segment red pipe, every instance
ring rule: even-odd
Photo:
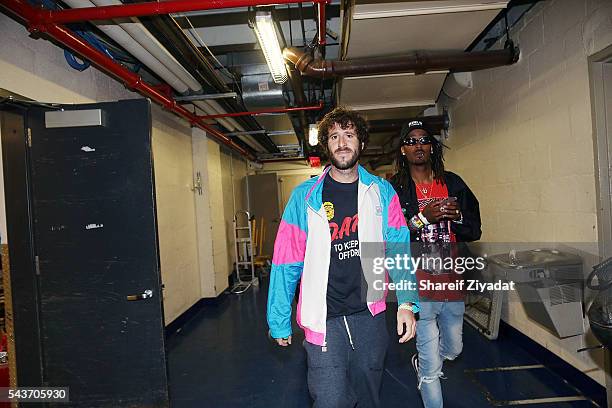
[[[203,120],[180,105],[173,99],[154,87],[142,80],[142,78],[114,61],[66,28],[55,24],[46,24],[42,25],[30,25],[30,32],[43,32],[91,62],[99,68],[125,84],[129,88],[137,91],[144,96],[150,98],[160,104],[169,111],[173,112],[187,120],[192,124],[202,129],[217,140],[250,159],[255,159],[254,155],[235,143],[227,136],[203,122]],[[29,24],[35,19],[39,12],[22,0],[0,0],[0,4],[15,14]]]
[[[325,9],[327,1],[322,1],[316,2],[315,0],[314,4],[317,4],[318,8],[319,23],[318,44],[324,46],[326,43],[326,18]]]
[[[227,117],[235,117],[244,116],[265,114],[276,113],[287,113],[299,111],[320,110],[325,106],[322,100],[318,105],[309,106],[301,107],[279,108],[265,110],[255,111],[250,111],[234,113],[225,113],[221,114],[207,115],[200,116],[197,118],[205,120],[208,119],[213,119]]]
[[[131,17],[162,15],[173,13],[215,9],[270,5],[279,4],[291,4],[305,2],[305,0],[212,0],[205,1],[203,0],[167,0],[165,1],[153,1],[142,3],[136,3],[95,7],[89,7],[74,9],[68,9],[59,11],[41,10],[37,13],[35,17],[37,23],[49,23],[62,24],[81,21],[104,20]],[[310,0],[314,3],[324,2],[327,0]]]

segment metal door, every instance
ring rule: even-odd
[[[72,405],[87,407],[168,407],[167,374],[157,232],[151,136],[150,101],[140,99],[119,102],[63,106],[63,113],[36,106],[29,109],[27,118],[30,159],[34,247],[38,286],[43,382],[49,386],[69,386]]]

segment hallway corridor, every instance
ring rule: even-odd
[[[276,347],[266,336],[265,310],[267,287],[253,288],[243,295],[223,295],[217,304],[204,306],[180,329],[168,337],[168,350],[171,406],[177,408],[201,407],[244,408],[307,408],[311,403],[307,387],[305,354],[301,344],[304,333],[294,326],[293,346],[286,348]],[[538,408],[582,408],[598,406],[566,382],[502,332],[498,340],[490,342],[465,323],[464,330],[464,352],[456,362],[445,363],[445,374],[447,378],[443,383],[446,408],[471,408],[510,405],[524,405],[529,400],[552,398],[565,399],[564,403],[545,400],[527,406]],[[416,378],[409,361],[415,350],[415,345],[413,340],[403,347],[393,341],[388,351],[382,389],[383,407],[422,407],[416,388]],[[391,306],[387,312],[387,321],[390,334],[395,328],[395,311]],[[494,367],[514,367],[509,370],[480,370]]]

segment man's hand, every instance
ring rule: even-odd
[[[405,309],[399,309],[397,313],[397,332],[399,336],[403,336],[399,339],[399,343],[404,343],[408,341],[414,337],[416,329],[416,321],[413,312]]]
[[[274,339],[277,343],[279,346],[286,347],[290,345],[291,345],[292,336],[291,335],[286,338],[278,338]]]
[[[444,215],[444,217],[442,218],[453,220],[459,220],[461,217],[460,210],[457,202],[451,202],[453,203],[448,203],[441,206],[440,209]]]
[[[422,213],[427,219],[431,224],[437,223],[445,217],[446,213],[441,210],[441,201],[433,201],[423,208]]]

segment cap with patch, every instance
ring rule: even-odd
[[[416,129],[421,129],[427,132],[427,133],[430,137],[432,134],[431,130],[421,121],[419,120],[414,120],[404,124],[403,126],[400,134],[402,139],[403,139],[412,131]]]

